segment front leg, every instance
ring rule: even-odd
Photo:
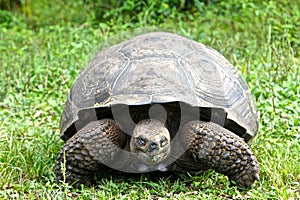
[[[61,151],[58,157],[56,164],[56,173],[58,181],[63,181],[69,184],[73,184],[73,186],[78,188],[82,184],[90,185],[92,182],[94,173],[98,171],[106,165],[102,164],[114,159],[119,149],[122,147],[126,140],[125,134],[119,129],[114,121],[110,119],[104,119],[97,121],[92,121],[79,131],[71,138],[66,142],[66,144]]]
[[[181,131],[182,140],[188,152],[193,158],[195,161],[206,164],[213,169],[228,176],[230,180],[234,180],[239,187],[250,188],[254,182],[254,181],[259,179],[260,168],[257,159],[243,139],[226,129],[212,122],[193,121],[184,125]]]

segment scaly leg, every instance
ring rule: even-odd
[[[235,181],[239,187],[250,188],[254,182],[254,181],[259,179],[259,174],[260,170],[259,163],[247,144],[245,143],[243,139],[226,129],[212,122],[193,121],[184,125],[181,132],[182,137],[182,141],[189,154],[192,156],[195,161],[204,163],[213,169],[228,176],[230,180]]]
[[[90,185],[92,182],[94,173],[104,167],[103,163],[107,161],[113,160],[118,151],[125,142],[126,138],[124,133],[119,129],[114,121],[110,119],[103,119],[98,121],[92,121],[79,131],[71,138],[66,142],[66,144],[61,151],[58,157],[56,164],[56,173],[58,181],[64,181],[69,184],[74,184],[73,186],[78,188],[81,184]]]

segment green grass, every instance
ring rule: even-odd
[[[108,9],[109,1],[102,4],[93,0],[95,6],[110,10],[104,15],[90,4],[83,4],[81,0],[69,7],[64,7],[60,0],[55,0],[45,5],[46,1],[32,1],[32,18],[26,18],[22,13],[0,12],[0,158],[0,198],[33,199],[147,199],[156,198],[191,199],[197,198],[204,199],[300,199],[300,193],[300,74],[300,23],[300,1],[246,1],[242,3],[238,1],[211,1],[207,5],[199,2],[185,8],[181,5],[181,10],[173,9],[171,1],[131,1]],[[148,174],[132,177],[110,174],[99,180],[96,188],[71,189],[66,185],[56,185],[54,169],[56,158],[63,144],[59,137],[59,119],[69,90],[78,75],[95,51],[101,49],[105,40],[109,37],[115,38],[111,43],[117,42],[133,30],[147,26],[170,30],[186,36],[217,49],[238,68],[249,85],[256,100],[260,116],[259,132],[252,145],[252,149],[261,163],[261,179],[254,185],[253,189],[240,191],[235,187],[230,187],[226,177],[211,171],[200,176],[190,176],[186,174],[172,174],[154,178]]]

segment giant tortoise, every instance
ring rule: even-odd
[[[58,180],[63,180],[77,187],[81,184],[92,184],[95,173],[111,169],[127,173],[145,173],[155,171],[177,171],[195,173],[203,172],[212,169],[227,176],[240,187],[250,188],[255,180],[259,179],[259,163],[251,150],[249,146],[258,129],[258,124],[256,108],[248,86],[237,71],[222,55],[212,48],[178,35],[164,32],[153,32],[143,34],[126,41],[103,50],[94,57],[76,80],[68,96],[60,122],[61,137],[66,143],[59,155],[56,164],[56,172]]]

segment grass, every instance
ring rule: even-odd
[[[242,3],[238,1],[212,1],[208,4],[194,2],[193,6],[182,6],[180,10],[172,7],[172,1],[128,1],[124,4],[113,7],[104,15],[96,9],[92,10],[92,3],[104,9],[110,5],[91,0],[89,5],[78,1],[67,9],[59,0],[55,0],[46,5],[47,1],[32,1],[32,18],[27,18],[19,12],[0,11],[0,146],[0,199],[133,199],[196,199],[300,199],[300,193],[300,133],[300,70],[299,1],[265,1],[246,1]],[[256,100],[260,117],[259,133],[251,145],[261,164],[261,178],[252,189],[239,191],[236,187],[230,187],[226,177],[211,171],[202,175],[192,176],[185,174],[171,174],[161,177],[153,177],[147,174],[139,176],[129,177],[125,175],[108,174],[98,181],[96,188],[71,189],[66,185],[55,183],[54,167],[56,158],[63,144],[59,137],[59,120],[67,94],[75,79],[93,54],[100,49],[107,38],[116,38],[111,43],[115,43],[132,31],[146,26],[169,30],[186,36],[217,49],[238,68],[249,85]],[[69,10],[69,15],[63,12],[64,8]],[[80,11],[80,16],[76,15]]]

